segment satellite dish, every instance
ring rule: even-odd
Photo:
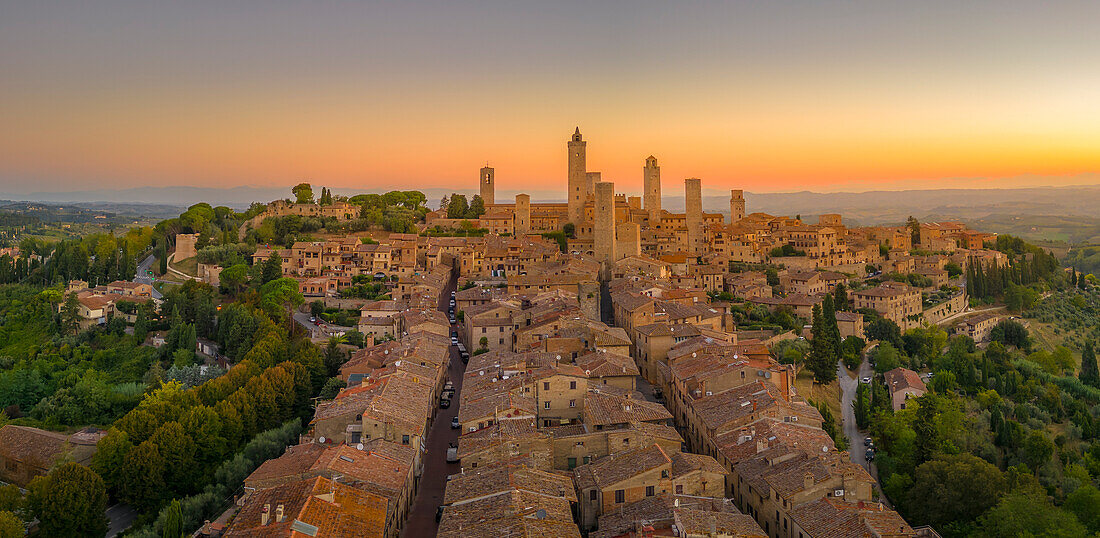
[[[358,443],[356,446],[357,449],[361,451],[364,450],[364,444],[362,443]]]
[[[829,450],[827,446],[822,446],[822,451],[823,453],[827,453]]]
[[[319,439],[320,444],[321,443],[325,443],[326,441],[325,437],[323,436],[322,435]]]

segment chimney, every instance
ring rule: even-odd
[[[264,504],[261,513],[261,526],[265,526],[269,523],[270,508],[270,504]]]
[[[283,503],[276,506],[276,510],[275,523],[281,523],[284,519],[284,507]]]

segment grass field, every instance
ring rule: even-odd
[[[826,385],[817,385],[813,383],[813,375],[808,369],[804,368],[799,373],[795,380],[795,389],[797,393],[807,400],[812,400],[816,402],[820,402],[824,401],[830,410],[838,420],[842,417],[841,404],[841,391],[838,382],[834,381]]]
[[[198,264],[197,257],[192,257],[182,260],[174,260],[170,263],[171,267],[185,274],[193,276],[197,275],[197,266]]]

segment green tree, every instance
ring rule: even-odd
[[[909,228],[911,236],[911,243],[915,249],[921,242],[921,237],[920,222],[915,217],[911,216],[907,220],[907,227]]]
[[[1053,442],[1042,432],[1037,430],[1033,430],[1027,434],[1023,441],[1020,451],[1020,457],[1034,472],[1041,466],[1050,460],[1054,453],[1055,447]]]
[[[1083,538],[1088,534],[1084,525],[1071,513],[1054,507],[1043,492],[1014,493],[1004,496],[997,505],[991,509],[978,520],[978,528],[974,535],[983,538],[1034,537]]]
[[[1098,367],[1096,355],[1092,342],[1086,342],[1082,351],[1081,368],[1079,374],[1079,379],[1086,384],[1095,387],[1100,386],[1100,371]]]
[[[459,194],[452,194],[449,201],[447,209],[447,216],[451,219],[458,219],[467,218],[466,216],[469,210],[469,206],[465,195]]]
[[[825,324],[820,305],[814,305],[812,312],[812,336],[811,347],[807,362],[807,366],[813,374],[815,383],[826,384],[836,379],[836,372],[838,357],[836,353],[836,346],[832,341],[832,336]]]
[[[45,476],[36,478],[34,482],[39,482],[28,487],[28,503],[39,521],[39,531],[45,536],[77,536],[102,537],[108,531],[108,521],[104,514],[107,507],[107,495],[104,483],[100,476],[87,467],[76,463],[69,462],[58,465]]]
[[[942,531],[949,524],[969,524],[994,505],[1007,491],[1007,482],[999,469],[995,466],[970,454],[942,455],[915,468],[913,484],[903,501],[909,520],[917,524],[929,524]]]
[[[72,335],[77,333],[79,329],[80,315],[80,304],[76,293],[69,293],[60,313],[60,326],[63,334]]]
[[[164,526],[161,534],[162,538],[179,538],[184,535],[182,510],[178,499],[174,499],[168,506]]]
[[[219,278],[221,284],[235,297],[239,294],[247,283],[249,268],[247,265],[243,264],[236,264],[225,269],[220,273]]]
[[[836,310],[843,311],[850,309],[850,305],[845,285],[841,283],[834,288],[834,301]]]
[[[150,512],[160,506],[162,497],[165,492],[165,463],[156,444],[149,441],[145,441],[130,451],[124,459],[123,465],[119,471],[119,499],[141,511]]]
[[[268,259],[264,261],[262,268],[262,280],[261,284],[266,284],[282,277],[282,258],[277,252],[273,252]]]
[[[1089,532],[1094,534],[1100,531],[1100,491],[1090,483],[1078,488],[1068,495],[1064,504],[1064,508],[1074,514],[1080,522],[1086,526]]]
[[[133,447],[126,432],[113,427],[108,432],[97,444],[97,449],[90,462],[90,468],[102,477],[110,491],[118,492],[118,473],[124,462],[126,456]]]
[[[12,511],[0,511],[0,538],[23,538],[26,533],[22,522]]]
[[[916,399],[918,406],[912,425],[914,431],[916,435],[914,459],[918,465],[931,459],[942,451],[943,441],[937,422],[938,409],[941,397],[930,391]]]
[[[897,324],[890,320],[879,317],[867,324],[866,333],[868,340],[872,341],[876,341],[890,342],[896,348],[903,348],[900,328]]]
[[[314,199],[312,186],[308,183],[303,182],[293,187],[291,192],[295,195],[297,203],[313,203]]]
[[[474,219],[478,218],[485,213],[485,201],[478,195],[474,195],[471,201],[468,209],[465,215],[466,218],[470,219]]]

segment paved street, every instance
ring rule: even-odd
[[[107,508],[105,514],[109,521],[109,529],[106,536],[111,538],[128,529],[132,524],[137,514],[131,507],[121,504],[117,504]]]
[[[873,376],[873,371],[870,366],[869,361],[865,358],[858,369],[856,378],[852,378],[843,363],[838,363],[838,380],[842,393],[841,402],[843,430],[850,444],[849,450],[852,461],[866,467],[867,463],[863,446],[863,440],[866,436],[858,428],[856,423],[853,405],[860,378]]]
[[[406,538],[416,538],[436,536],[438,525],[435,519],[436,510],[442,503],[448,475],[460,472],[460,465],[456,463],[450,464],[446,463],[446,452],[451,443],[457,443],[459,430],[450,428],[451,418],[457,417],[465,365],[461,360],[456,347],[450,346],[451,360],[448,374],[456,392],[449,409],[439,409],[428,434],[424,468],[416,498],[406,526],[401,535]],[[451,293],[455,288],[456,282],[453,277],[440,299],[439,310],[446,312]]]
[[[150,276],[148,272],[152,264],[156,262],[157,258],[151,254],[137,265],[136,273],[132,281],[139,283],[143,283],[153,285],[156,280],[153,276]],[[164,296],[154,287],[152,291],[152,297],[155,299],[160,299]]]

